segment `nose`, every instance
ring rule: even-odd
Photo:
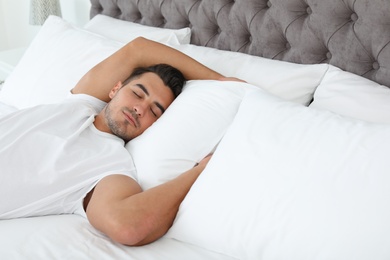
[[[138,117],[142,117],[144,112],[144,107],[143,109],[142,105],[135,105],[133,108],[134,112],[136,113]]]

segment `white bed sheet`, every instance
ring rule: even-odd
[[[206,259],[211,260],[233,260],[233,258],[172,239],[164,237],[153,243],[140,247],[133,247],[125,246],[115,243],[92,227],[85,218],[77,215],[61,215],[59,216],[51,216],[21,219],[5,220],[0,220],[0,259],[107,259],[158,260],[162,259],[167,260],[202,260]]]

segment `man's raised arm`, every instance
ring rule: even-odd
[[[71,93],[78,94],[88,94],[107,102],[109,101],[108,93],[119,81],[124,82],[136,67],[146,67],[157,64],[163,63],[168,64],[180,70],[187,80],[196,79],[221,79],[222,75],[210,69],[188,56],[175,49],[159,43],[140,37],[130,42],[113,54],[95,66],[81,78],[81,79],[73,89]]]

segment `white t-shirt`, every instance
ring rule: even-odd
[[[11,113],[0,118],[0,219],[4,219],[55,214],[66,214],[78,212],[82,213],[82,202],[87,193],[104,177],[111,174],[124,174],[136,180],[136,173],[132,158],[124,146],[124,141],[116,136],[97,130],[93,124],[95,116],[106,103],[87,95],[72,95],[62,103],[58,104],[43,105]]]

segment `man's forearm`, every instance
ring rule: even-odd
[[[137,59],[142,63],[141,66],[149,66],[155,64],[161,63],[165,63],[170,65],[180,70],[183,74],[187,80],[198,79],[214,79],[216,80],[222,77],[222,75],[215,71],[205,66],[192,58],[181,52],[177,50],[160,43],[159,43],[142,38],[139,38],[134,41],[134,44],[132,52],[135,50],[142,50],[139,52],[137,52],[138,56]]]
[[[193,184],[204,169],[210,157],[207,157],[196,166],[172,180],[168,182],[145,191],[141,191],[139,185],[132,179],[126,176],[120,175],[115,175],[107,176],[98,183],[94,190],[86,210],[89,221],[93,226],[109,236],[114,241],[127,245],[143,245],[154,241],[164,235],[171,226],[174,220],[180,205]]]
[[[182,72],[186,79],[220,79],[222,75],[208,68],[190,57],[179,51],[162,44],[142,38],[137,38],[124,46],[106,59],[95,66],[91,70],[85,74],[72,91],[73,93],[78,94],[82,93],[94,96],[106,102],[110,100],[108,96],[109,91],[120,81],[125,81],[136,67],[146,67],[157,64],[163,63],[168,64],[178,69]]]
[[[155,206],[150,213],[151,219],[150,225],[150,230],[146,232],[146,237],[134,245],[142,245],[150,243],[156,240],[165,234],[172,225],[182,201],[201,172],[201,170],[195,167],[171,181],[151,189],[139,194],[139,196],[145,196],[150,203]]]

